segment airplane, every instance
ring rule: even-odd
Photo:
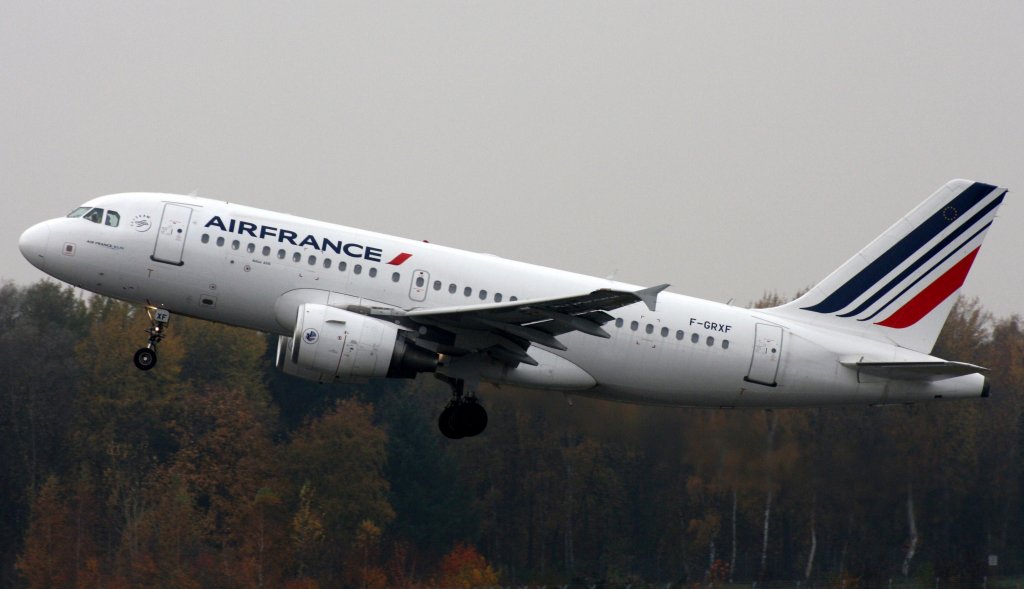
[[[151,318],[148,342],[132,358],[138,370],[152,370],[172,312],[278,335],[276,365],[287,374],[320,382],[356,382],[371,378],[411,378],[431,372],[450,386],[453,394],[437,420],[441,434],[454,440],[483,433],[489,418],[476,393],[482,381],[641,404],[769,408],[850,404],[882,405],[989,396],[986,368],[929,355],[1007,190],[980,182],[952,179],[796,301],[768,309],[742,308],[667,292],[667,284],[643,287],[196,196],[130,192],[94,198],[62,217],[35,224],[21,235],[18,248],[29,262],[47,274],[85,290],[146,306]]]

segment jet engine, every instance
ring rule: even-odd
[[[279,336],[276,365],[287,374],[319,382],[352,381],[368,377],[413,378],[420,372],[436,371],[438,359],[437,354],[418,346],[406,336],[407,332],[395,325],[364,315],[320,304],[304,304],[299,306],[295,330],[292,337]]]

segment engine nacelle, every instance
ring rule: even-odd
[[[419,372],[433,372],[437,366],[437,354],[415,345],[398,326],[367,316],[320,304],[304,304],[299,306],[295,331],[292,337],[279,336],[277,359],[277,366],[287,374],[321,382],[350,381],[371,377],[414,378]]]

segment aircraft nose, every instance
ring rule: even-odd
[[[34,225],[23,232],[19,239],[19,248],[22,254],[31,264],[40,269],[44,269],[46,253],[50,235],[50,230],[48,224],[44,222]]]

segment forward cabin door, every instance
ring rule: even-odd
[[[412,277],[409,294],[410,298],[414,301],[420,302],[424,301],[427,295],[427,291],[429,280],[429,273],[423,270],[414,270]]]
[[[154,251],[151,256],[152,260],[180,266],[183,265],[182,254],[192,212],[191,207],[170,203],[165,204],[158,232]]]
[[[745,380],[751,382],[771,386],[777,386],[776,381],[782,349],[783,337],[783,331],[780,326],[758,323],[755,328],[755,342],[750,367]]]

